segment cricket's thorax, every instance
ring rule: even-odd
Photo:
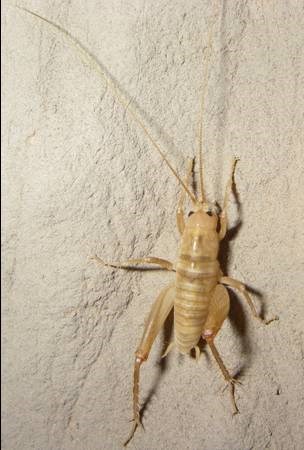
[[[216,230],[217,222],[217,216],[210,216],[206,213],[202,211],[198,211],[191,216],[186,225],[181,241],[179,256],[176,268],[176,296],[174,304],[175,343],[179,351],[183,353],[188,353],[197,343],[201,336],[208,313],[209,306],[212,296],[212,292],[218,282],[220,275],[220,269],[217,259],[219,247],[219,238]]]

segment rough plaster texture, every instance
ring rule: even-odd
[[[175,260],[178,242],[175,214],[179,188],[160,158],[91,68],[83,64],[69,43],[54,31],[6,2],[4,22],[5,57],[4,76],[5,104],[4,137],[5,198],[4,263],[3,450],[119,449],[130,427],[133,354],[142,332],[144,321],[158,292],[173,276],[160,271],[134,273],[100,268],[88,262],[88,256],[96,253],[111,261],[151,254]],[[240,415],[232,417],[229,396],[220,374],[208,352],[204,351],[199,361],[173,353],[159,366],[164,336],[159,337],[148,361],[143,368],[141,398],[146,404],[143,420],[145,431],[139,430],[129,448],[146,449],[187,449],[217,450],[304,449],[303,424],[304,399],[303,342],[304,309],[303,288],[303,1],[235,1],[223,1],[215,30],[214,47],[206,106],[206,181],[211,199],[221,200],[232,154],[241,156],[235,179],[241,208],[238,214],[233,197],[229,208],[232,226],[241,215],[241,225],[225,247],[225,268],[232,276],[246,281],[256,292],[255,301],[267,316],[278,314],[281,320],[265,328],[252,319],[242,299],[232,296],[231,320],[225,323],[216,343],[230,370],[239,372],[243,386],[236,389]],[[185,158],[194,155],[208,24],[213,16],[211,2],[198,0],[145,2],[139,0],[43,1],[26,0],[22,4],[58,22],[81,40],[104,64],[136,106],[178,170],[185,171]]]

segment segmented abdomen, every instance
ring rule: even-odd
[[[177,274],[176,283],[176,296],[174,304],[175,343],[178,349],[182,353],[188,353],[198,342],[202,333],[204,324],[207,318],[212,292],[218,281],[219,266],[218,262],[202,256],[194,256],[186,254],[182,254],[179,258],[176,270]]]

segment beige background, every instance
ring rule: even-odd
[[[4,18],[4,172],[4,294],[3,313],[4,367],[3,446],[4,450],[119,449],[130,427],[133,355],[154,297],[173,276],[160,271],[130,273],[100,268],[88,262],[88,256],[96,253],[111,261],[151,254],[175,260],[178,243],[175,215],[179,186],[146,139],[90,67],[84,65],[66,40],[47,26],[13,7],[7,0]],[[245,281],[256,291],[255,301],[268,317],[277,313],[281,320],[265,328],[251,318],[242,298],[232,296],[231,320],[225,323],[216,343],[228,367],[239,374],[243,386],[237,388],[237,400],[241,414],[232,418],[228,391],[209,353],[205,351],[199,361],[173,353],[159,366],[164,336],[160,337],[142,371],[141,403],[148,399],[143,418],[145,431],[139,430],[129,448],[140,449],[221,450],[304,449],[303,422],[304,399],[303,340],[304,310],[303,285],[303,43],[303,2],[294,0],[234,1],[222,1],[215,28],[214,49],[206,102],[206,181],[210,198],[221,202],[232,154],[240,157],[235,179],[241,207],[241,226],[229,244],[228,274]],[[214,16],[212,2],[200,0],[138,0],[44,1],[24,0],[21,4],[56,21],[70,31],[102,61],[138,109],[176,167],[183,174],[186,157],[194,156],[208,24]],[[238,219],[236,204],[232,197],[229,210],[232,226]]]

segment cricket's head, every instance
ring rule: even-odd
[[[188,219],[185,224],[185,227],[181,241],[181,254],[190,254],[193,256],[201,258],[205,260],[208,259],[213,260],[217,259],[219,248],[219,242],[217,229],[218,221],[218,215],[213,204],[196,202],[193,206],[192,211],[190,211]]]
[[[202,228],[206,230],[216,230],[218,222],[218,208],[216,204],[203,201],[196,201],[193,206],[192,210],[189,213],[188,217],[187,226],[191,228],[198,227]]]

